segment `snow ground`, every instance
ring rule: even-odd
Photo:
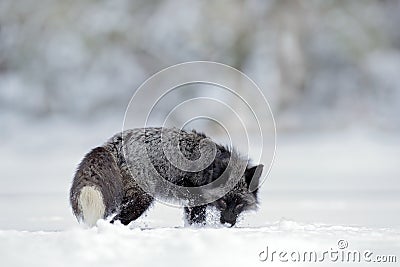
[[[367,228],[332,226],[309,224],[301,224],[290,221],[283,221],[258,228],[210,228],[206,229],[186,228],[156,228],[150,229],[130,228],[120,225],[112,225],[100,220],[97,227],[86,230],[77,228],[58,232],[48,231],[31,232],[27,231],[0,231],[2,262],[9,263],[3,266],[264,266],[283,265],[288,264],[295,266],[307,266],[311,263],[297,263],[266,260],[262,262],[265,257],[261,252],[266,250],[267,245],[270,251],[316,251],[320,253],[331,250],[339,251],[337,243],[339,239],[348,241],[348,251],[361,250],[370,250],[375,255],[394,255],[400,250],[400,231],[387,229],[371,230]],[[327,259],[318,266],[325,266],[332,263]],[[339,266],[348,264],[338,261]],[[395,263],[387,263],[395,267]]]
[[[92,229],[84,229],[78,225],[70,210],[68,202],[68,190],[76,166],[83,155],[91,148],[101,143],[121,127],[117,122],[78,126],[55,120],[51,123],[29,125],[26,132],[18,124],[2,131],[0,158],[0,256],[5,266],[84,266],[91,263],[100,266],[147,266],[160,264],[167,265],[216,266],[227,265],[236,266],[275,265],[279,262],[260,262],[259,253],[268,245],[270,249],[283,250],[324,250],[337,249],[337,242],[341,239],[348,241],[350,250],[371,250],[376,255],[397,255],[397,263],[400,259],[400,182],[400,167],[398,163],[400,148],[399,134],[378,133],[368,130],[352,130],[334,133],[282,133],[278,135],[278,147],[276,161],[269,177],[260,190],[260,211],[245,215],[235,228],[223,228],[211,225],[206,228],[184,228],[181,209],[157,204],[142,218],[128,227],[99,221],[98,226]],[[324,261],[320,266],[327,266],[330,261]],[[309,266],[306,262],[294,266]],[[391,267],[397,264],[385,263]]]

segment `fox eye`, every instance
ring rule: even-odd
[[[244,204],[240,204],[236,206],[234,210],[235,210],[236,213],[240,213],[243,209],[244,208]]]
[[[221,210],[225,210],[227,207],[227,205],[225,201],[221,199],[218,201],[218,206],[219,206]]]

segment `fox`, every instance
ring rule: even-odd
[[[124,226],[137,219],[146,212],[158,197],[183,199],[184,219],[191,225],[206,225],[206,207],[215,207],[219,213],[219,223],[231,227],[235,225],[240,214],[246,211],[256,210],[259,204],[258,195],[259,184],[264,164],[253,165],[248,158],[244,158],[234,149],[217,143],[203,133],[194,130],[190,131],[177,128],[155,127],[144,127],[125,130],[116,134],[110,138],[102,145],[94,148],[84,156],[78,166],[72,181],[69,198],[73,213],[79,222],[93,227],[99,219],[110,219],[111,224],[119,220]],[[200,188],[197,195],[187,193],[192,189]],[[178,193],[173,187],[188,189]],[[214,183],[208,190],[202,189]]]

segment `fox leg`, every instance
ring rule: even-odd
[[[150,206],[155,199],[147,193],[142,190],[138,185],[132,185],[134,186],[126,190],[118,214],[112,219],[111,224],[118,220],[121,221],[122,224],[127,225],[132,221],[133,221],[140,217]]]
[[[205,224],[206,216],[206,205],[201,205],[203,206],[187,207],[184,208],[185,214],[186,219],[190,225],[195,224]]]

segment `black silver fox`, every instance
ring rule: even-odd
[[[104,219],[112,216],[111,223],[117,220],[126,225],[141,216],[151,205],[158,193],[164,197],[177,197],[174,192],[154,178],[154,171],[170,184],[182,187],[193,188],[204,186],[219,180],[218,187],[228,184],[231,175],[239,165],[244,166],[239,177],[229,191],[215,199],[207,202],[206,194],[199,194],[204,200],[199,206],[188,205],[184,208],[186,220],[191,224],[205,224],[206,216],[206,207],[210,205],[216,207],[220,212],[220,223],[235,225],[238,216],[243,211],[256,209],[258,203],[257,190],[263,167],[262,164],[251,167],[248,161],[240,157],[237,152],[215,143],[204,134],[194,131],[187,131],[173,128],[149,127],[127,130],[115,135],[104,144],[91,150],[83,159],[79,165],[73,180],[70,192],[70,202],[74,213],[78,220],[90,226],[94,225],[98,219]],[[187,160],[191,162],[197,161],[208,148],[207,144],[214,144],[214,151],[207,151],[215,156],[209,165],[202,169],[181,168],[175,164]],[[178,147],[179,153],[173,150],[173,146]],[[183,155],[184,159],[177,157],[178,153]],[[178,198],[185,198],[183,194]],[[188,203],[195,203],[188,199]],[[142,156],[145,151],[146,157]]]

